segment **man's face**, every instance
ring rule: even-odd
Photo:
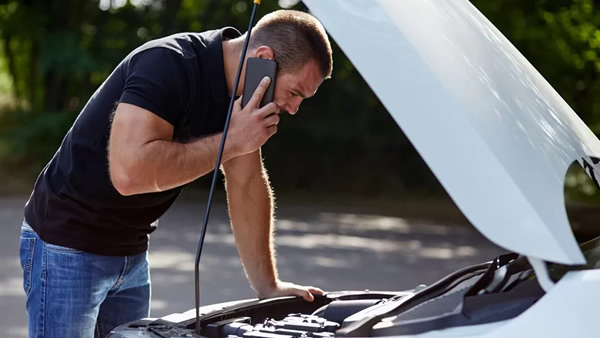
[[[277,76],[274,98],[274,102],[281,110],[285,110],[292,115],[296,114],[303,99],[311,97],[314,95],[323,80],[320,74],[317,64],[314,60],[311,60],[296,72],[279,72]]]

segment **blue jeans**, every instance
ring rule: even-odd
[[[23,272],[23,285],[26,295],[26,306],[28,318],[29,337],[59,337],[63,338],[74,337],[104,337],[115,327],[128,322],[149,316],[150,294],[150,280],[147,253],[135,256],[117,257],[96,255],[44,242],[38,236],[25,222],[21,230],[20,245],[20,259]]]

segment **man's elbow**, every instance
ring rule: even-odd
[[[123,196],[130,196],[139,193],[136,186],[135,181],[134,175],[131,170],[128,170],[124,168],[119,168],[115,166],[110,166],[110,176],[113,186],[117,191],[117,192]]]

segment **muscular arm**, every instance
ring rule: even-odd
[[[249,154],[235,158],[223,165],[223,170],[226,177],[226,185],[231,221],[236,245],[249,280],[253,288],[260,297],[264,297],[277,287],[277,273],[275,265],[273,242],[273,199],[268,177],[263,167],[260,150]]]
[[[173,125],[148,110],[131,104],[119,103],[115,111],[110,134],[109,147],[109,169],[112,182],[117,191],[123,195],[130,195],[167,190],[187,183],[213,170],[215,165],[222,134],[217,134],[186,143],[173,142]],[[269,83],[268,79],[259,85],[249,103],[243,110],[240,105],[241,99],[236,100],[232,114],[231,123],[223,155],[222,164],[235,157],[257,151],[277,130],[278,116],[274,113],[278,111],[277,105],[271,103],[262,108],[257,107]]]
[[[226,178],[226,185],[230,214],[236,245],[250,283],[260,299],[264,298],[288,295],[298,295],[309,301],[315,300],[313,294],[322,294],[323,290],[310,286],[303,286],[287,282],[283,282],[278,279],[275,261],[273,239],[273,198],[268,177],[264,169],[259,149],[252,153],[235,158],[224,164],[223,168]]]
[[[112,125],[109,147],[109,165],[112,182],[116,189],[123,195],[129,195],[167,190],[187,183],[213,170],[215,165],[218,150],[221,138],[221,134],[205,137],[186,144],[172,141],[173,126],[148,110],[130,104],[120,103],[117,107]],[[226,161],[237,154],[236,150],[233,145],[227,145],[222,159]]]
[[[235,103],[223,158],[223,167],[226,177],[226,185],[234,234],[239,253],[252,286],[260,298],[288,295],[299,295],[310,301],[314,299],[313,294],[322,294],[322,290],[279,281],[276,272],[272,237],[273,219],[273,201],[268,178],[262,164],[260,148],[277,130],[278,108],[273,102],[259,109],[259,103],[269,83],[267,77],[261,83],[246,107],[241,108],[241,97]],[[216,161],[221,135],[214,135],[185,144],[173,142],[173,125],[151,112],[131,104],[120,103],[116,109],[109,140],[109,164],[110,176],[114,186],[122,195],[129,195],[166,190],[189,182],[212,170]]]

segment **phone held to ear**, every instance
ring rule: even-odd
[[[274,95],[275,82],[277,73],[277,61],[252,57],[247,60],[242,101],[242,107],[246,106],[260,82],[267,75],[271,80],[269,86],[264,94],[259,106],[262,107],[273,101]]]

